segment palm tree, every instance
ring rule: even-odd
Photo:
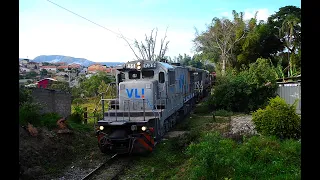
[[[285,41],[285,45],[288,50],[288,60],[289,64],[287,68],[288,68],[288,76],[290,76],[290,74],[292,74],[292,68],[295,66],[290,58],[290,52],[295,53],[296,45],[295,40],[296,42],[297,38],[299,35],[296,30],[300,25],[300,19],[295,16],[296,15],[289,14],[285,19],[282,24],[282,26],[279,30],[279,35],[282,36],[283,34]],[[291,70],[291,73],[290,72]]]

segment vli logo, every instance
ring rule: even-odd
[[[137,88],[133,88],[135,89],[129,89],[131,90],[127,89],[126,90],[128,97],[128,98],[132,98],[134,92],[134,97],[137,98],[144,98],[144,88],[141,89],[141,97]]]

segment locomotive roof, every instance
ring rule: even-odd
[[[115,68],[120,71],[123,69],[126,69],[126,64],[141,62],[150,62],[148,63],[152,62],[156,63],[166,69],[171,70],[176,68],[174,67],[183,67],[188,68],[189,71],[200,72],[205,71],[205,70],[189,66],[185,66],[173,65],[169,64],[169,63],[157,61],[143,60],[135,60],[133,61],[128,61],[128,62],[123,64],[119,66],[116,66]]]
[[[161,62],[159,62],[161,65],[168,69],[172,69],[175,68],[171,65],[167,63]]]

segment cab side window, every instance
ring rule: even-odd
[[[164,83],[165,81],[165,79],[164,72],[160,72],[159,75],[159,83]]]

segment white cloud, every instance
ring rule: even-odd
[[[257,19],[258,21],[262,20],[267,21],[267,19],[270,15],[271,14],[268,9],[264,8],[265,9],[246,9],[244,12],[244,19],[247,20],[248,20],[254,17],[255,14],[258,10]]]
[[[231,18],[232,17],[230,12],[226,11],[221,13],[220,13],[222,17],[229,18]]]

